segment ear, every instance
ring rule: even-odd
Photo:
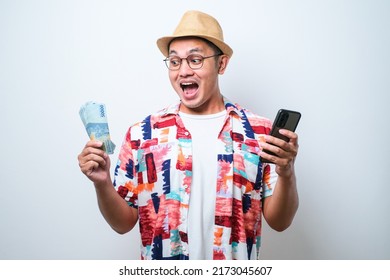
[[[230,58],[226,55],[222,55],[220,58],[218,72],[218,74],[223,75],[225,71],[228,64]]]

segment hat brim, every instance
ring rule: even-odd
[[[187,35],[183,36],[170,36],[162,37],[157,40],[157,45],[160,50],[165,57],[169,57],[168,47],[171,41],[178,38],[189,37],[197,37],[205,39],[211,42],[215,45],[225,54],[230,57],[232,56],[233,52],[233,51],[227,44],[220,40],[213,37],[208,36],[194,35]]]

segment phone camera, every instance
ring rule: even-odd
[[[280,117],[279,122],[277,124],[278,127],[284,127],[286,124],[289,117],[289,114],[287,112],[283,112]]]

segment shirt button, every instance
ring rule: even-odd
[[[184,134],[187,136],[189,135],[189,132],[187,131],[186,130]]]

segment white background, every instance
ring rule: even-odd
[[[185,11],[191,9],[201,10],[215,16],[223,27],[226,41],[235,51],[225,75],[220,77],[223,95],[258,113],[272,119],[280,107],[302,112],[302,119],[297,131],[300,138],[300,150],[296,165],[299,187],[300,207],[293,225],[283,233],[274,232],[264,223],[262,259],[390,259],[389,178],[390,157],[388,114],[390,82],[390,2],[377,0],[282,1],[272,0],[121,1],[83,0],[54,1],[0,0],[0,67],[1,121],[0,148],[0,259],[139,259],[139,227],[125,235],[117,235],[106,223],[99,212],[93,186],[79,171],[77,157],[88,138],[78,114],[81,105],[91,99],[107,105],[110,130],[114,141],[119,147],[129,125],[177,100],[176,94],[171,88],[162,55],[155,45],[156,38],[171,34]],[[117,149],[111,161],[116,163]]]

